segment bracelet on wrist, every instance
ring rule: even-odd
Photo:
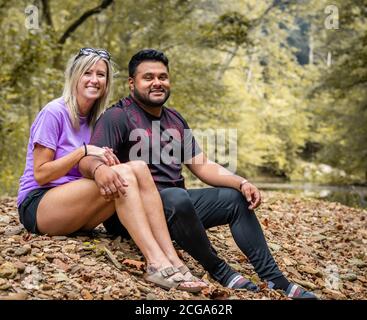
[[[87,147],[85,142],[83,142],[84,148],[85,153],[84,151],[84,157],[88,155],[87,151]]]
[[[101,163],[97,165],[93,171],[93,175],[92,173],[93,179],[95,179],[95,174],[97,170],[100,166],[104,165],[104,163]]]
[[[247,179],[243,179],[240,184],[239,188],[240,192],[244,184],[248,183],[248,180]]]

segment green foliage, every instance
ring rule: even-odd
[[[358,1],[338,1],[334,3],[339,7],[341,30],[330,30],[325,36],[335,56],[334,65],[321,76],[319,85],[315,91],[312,101],[320,103],[320,107],[315,114],[321,120],[317,127],[318,135],[315,140],[321,144],[322,148],[317,156],[317,160],[327,163],[333,166],[346,171],[354,182],[365,182],[367,178],[367,96],[366,88],[367,80],[367,38],[366,31],[367,9],[366,11],[367,1],[362,0]]]

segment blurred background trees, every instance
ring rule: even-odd
[[[335,0],[332,8],[327,1],[244,0],[93,0],[86,2],[71,0],[0,1],[0,32],[2,44],[0,48],[0,194],[16,194],[18,180],[23,171],[30,126],[39,110],[49,101],[61,95],[63,84],[63,72],[67,59],[82,47],[89,46],[106,48],[111,52],[116,65],[116,78],[113,102],[127,94],[127,64],[132,54],[143,48],[158,48],[169,56],[172,81],[172,94],[168,104],[183,113],[192,127],[206,129],[230,128],[237,129],[238,155],[237,172],[251,178],[278,177],[289,180],[348,183],[366,183],[367,179],[367,0]],[[35,25],[29,18],[38,16],[38,28],[29,28],[29,23]]]

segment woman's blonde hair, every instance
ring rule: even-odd
[[[63,97],[69,111],[71,121],[74,128],[78,130],[79,128],[79,116],[77,100],[77,86],[80,79],[84,73],[100,60],[102,60],[107,64],[106,87],[102,96],[96,100],[88,115],[87,122],[92,129],[94,125],[99,117],[105,110],[112,94],[113,74],[113,69],[110,60],[100,56],[98,53],[91,53],[87,55],[80,55],[78,54],[72,57],[68,62],[65,72],[65,83],[63,93]]]

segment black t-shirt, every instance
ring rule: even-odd
[[[185,188],[184,179],[182,175],[182,163],[189,163],[191,159],[202,152],[195,140],[187,123],[184,119],[178,112],[171,108],[163,107],[162,112],[160,117],[156,117],[146,112],[130,97],[119,100],[119,102],[108,109],[104,113],[97,122],[93,131],[90,143],[100,147],[106,146],[112,148],[122,163],[134,160],[142,160],[147,163],[157,187],[161,190],[168,187],[178,187]]]

